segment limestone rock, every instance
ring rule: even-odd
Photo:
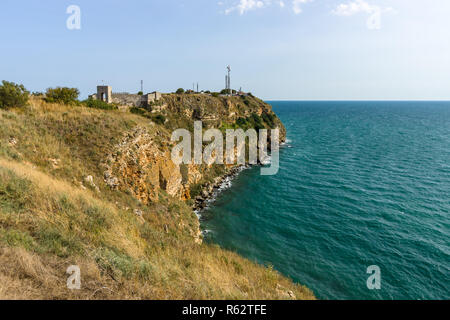
[[[138,216],[138,217],[142,217],[143,215],[143,214],[142,210],[138,209],[135,209],[134,212],[134,214]]]
[[[90,175],[85,178],[85,182],[97,192],[101,192],[100,191],[98,187],[94,182],[93,177]]]
[[[16,138],[12,137],[11,137],[8,142],[8,143],[10,146],[14,146],[17,145],[18,142]]]

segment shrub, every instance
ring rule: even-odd
[[[143,92],[141,91],[140,90],[137,94],[141,96],[143,95]]]
[[[84,101],[83,103],[86,107],[98,109],[109,110],[113,110],[118,109],[117,106],[110,104],[107,103],[107,102],[99,100],[95,100],[91,98],[88,98],[90,99]]]
[[[129,279],[132,275],[135,268],[133,259],[127,255],[122,253],[115,248],[101,248],[97,253],[95,258],[97,263],[101,269],[105,271],[114,278],[120,279],[124,278]]]
[[[180,88],[176,90],[176,93],[178,94],[182,94],[186,91],[182,88]]]
[[[237,125],[242,128],[245,128],[248,124],[247,120],[241,117],[237,119],[236,122]]]
[[[46,102],[60,103],[68,105],[77,104],[78,102],[79,90],[75,88],[62,87],[59,87],[55,88],[48,88],[46,94]]]
[[[262,116],[263,121],[266,123],[272,128],[274,127],[274,122],[275,118],[274,114],[267,113],[263,113]]]
[[[212,96],[217,98],[217,96],[218,98],[220,94],[216,92],[214,92],[213,91]]]
[[[23,85],[19,85],[12,82],[2,81],[2,85],[0,87],[0,108],[5,108],[5,109],[13,107],[24,107],[27,103],[29,99],[29,93]]]
[[[192,115],[193,119],[200,120],[202,119],[202,115],[203,113],[201,109],[202,108],[195,108]]]
[[[131,107],[130,110],[131,113],[141,115],[146,115],[147,111],[142,108],[135,107]]]
[[[225,95],[225,94],[229,94],[230,90],[228,89],[225,89],[221,90],[220,94]]]
[[[163,115],[160,114],[153,116],[152,119],[154,122],[160,125],[163,125],[165,123],[166,119],[167,118]]]
[[[255,113],[252,113],[248,120],[253,126],[256,130],[263,129],[265,128],[263,123],[261,117]]]
[[[164,115],[160,114],[153,115],[153,114],[149,112],[145,109],[137,107],[133,107],[129,109],[131,113],[139,115],[144,117],[150,119],[157,124],[161,125],[165,124],[166,120],[166,118]]]

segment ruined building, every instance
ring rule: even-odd
[[[112,93],[112,86],[97,86],[97,93],[90,96],[93,99],[104,101],[104,102],[117,104],[121,106],[138,107],[147,107],[153,103],[158,101],[162,98],[162,94],[159,92],[155,92],[143,95],[126,93]]]

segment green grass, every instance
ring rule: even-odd
[[[0,236],[1,242],[5,243],[9,246],[14,247],[21,247],[27,250],[32,251],[37,250],[37,246],[34,238],[27,232],[22,231],[14,229],[8,229],[0,228]]]

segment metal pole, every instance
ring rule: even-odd
[[[228,85],[230,97],[232,95],[231,82],[230,70],[229,68],[228,75]]]

